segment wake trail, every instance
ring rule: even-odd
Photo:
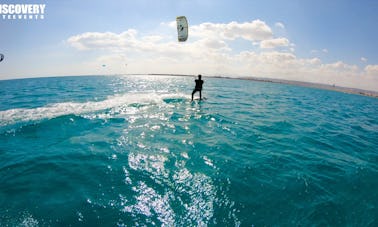
[[[0,126],[4,126],[20,122],[34,121],[38,120],[55,118],[61,116],[73,114],[76,115],[80,115],[90,113],[122,106],[127,106],[133,104],[142,104],[146,105],[155,104],[162,104],[165,99],[176,98],[182,98],[188,95],[183,94],[170,94],[148,93],[128,93],[126,94],[109,96],[107,99],[100,101],[90,101],[81,103],[79,102],[66,102],[51,104],[42,107],[32,108],[18,108],[0,111]]]

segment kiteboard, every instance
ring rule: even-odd
[[[206,97],[202,97],[202,99],[198,98],[194,98],[193,101],[204,101],[208,99]]]

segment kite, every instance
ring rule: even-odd
[[[178,16],[176,19],[177,24],[178,40],[180,42],[185,42],[187,40],[188,36],[188,24],[187,20],[185,16]]]

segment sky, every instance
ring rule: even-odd
[[[375,24],[378,20],[378,1],[374,0],[274,0],[141,0],[83,0],[79,1],[67,0],[42,1],[36,0],[32,4],[45,4],[43,19],[4,19],[0,12],[0,51],[5,57],[0,64],[0,79],[9,79],[53,76],[149,73],[176,74],[201,74],[205,76],[257,77],[284,79],[320,83],[378,91],[378,28]],[[185,42],[177,42],[176,16],[186,16],[189,24],[189,39]],[[1,0],[0,4],[31,4],[26,0],[11,1]]]

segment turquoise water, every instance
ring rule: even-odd
[[[278,84],[226,79],[205,78],[203,94],[208,100],[191,102],[190,97],[195,78],[186,77],[145,76],[63,77],[0,81],[0,226],[161,226],[309,226],[378,226],[378,99],[329,91]]]

